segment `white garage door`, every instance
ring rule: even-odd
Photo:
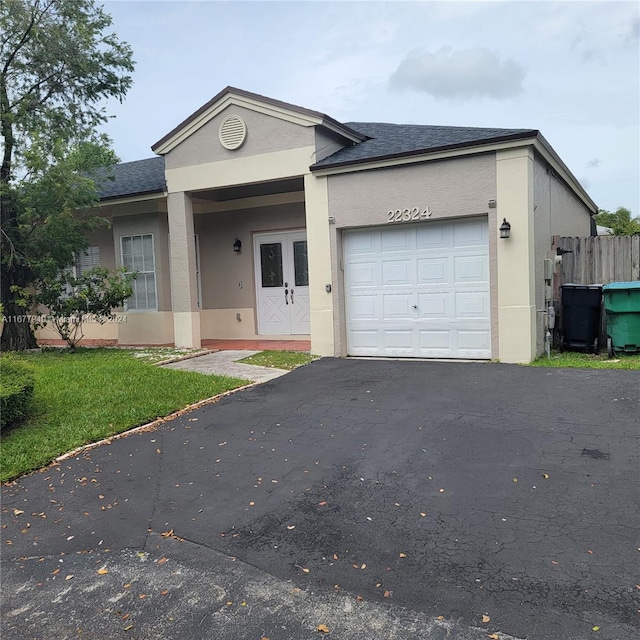
[[[460,221],[443,223],[435,222],[348,231],[344,233],[344,258],[348,351],[349,355],[370,356],[489,359],[491,354],[488,237],[487,219],[466,219]]]

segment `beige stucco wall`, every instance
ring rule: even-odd
[[[314,162],[318,162],[346,146],[350,143],[341,136],[329,130],[317,127],[315,129],[315,142],[316,150]]]
[[[505,217],[511,225],[511,236],[507,239],[498,239],[497,272],[499,359],[504,362],[517,363],[528,363],[536,356],[537,328],[535,290],[534,182],[533,150],[530,146],[496,152],[497,217],[499,222]]]
[[[284,120],[242,107],[232,105],[226,108],[165,155],[165,165],[168,170],[189,166],[259,155],[314,145],[314,128],[288,122]],[[246,139],[242,146],[235,150],[225,149],[219,141],[219,127],[224,118],[232,114],[240,116],[245,122],[247,129]]]
[[[167,219],[165,213],[152,212],[154,213],[143,213],[136,215],[118,215],[113,217],[113,242],[115,249],[115,258],[117,267],[122,265],[121,254],[121,238],[124,236],[144,234],[153,234],[155,258],[158,311],[171,311],[171,295],[169,269],[169,257]]]
[[[553,235],[570,236],[589,236],[591,231],[590,216],[591,212],[571,191],[551,169],[539,154],[534,155],[534,208],[535,256],[535,293],[536,309],[544,309],[545,297],[544,262],[551,247]],[[542,313],[537,313],[537,355],[544,353],[544,317]]]
[[[492,354],[497,358],[497,299],[493,292],[494,286],[496,255],[496,218],[495,210],[488,207],[489,200],[496,198],[496,165],[494,152],[478,156],[395,167],[381,170],[364,171],[328,176],[329,214],[335,218],[335,223],[330,225],[331,258],[332,262],[333,317],[335,340],[335,356],[345,356],[347,351],[345,326],[344,285],[341,264],[343,254],[341,236],[342,229],[357,227],[387,225],[387,211],[415,207],[430,208],[432,221],[478,215],[489,216],[489,247],[491,288]]]

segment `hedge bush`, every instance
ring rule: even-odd
[[[18,423],[26,417],[33,394],[34,378],[33,372],[25,365],[12,359],[8,356],[3,356],[0,360],[0,430]]]

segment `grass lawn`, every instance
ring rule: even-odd
[[[552,352],[550,358],[543,356],[532,363],[528,366],[547,367],[592,368],[599,369],[615,369],[640,370],[640,353],[632,354],[617,354],[610,360],[605,352],[598,355],[567,351],[562,353],[556,352]]]
[[[284,351],[263,351],[256,354],[240,360],[238,362],[242,363],[286,370],[292,370],[300,366],[308,364],[318,357],[310,355],[308,352]]]
[[[78,447],[127,430],[228,390],[247,384],[244,380],[155,367],[136,355],[140,350],[118,349],[81,349],[74,354],[58,350],[10,355],[32,367],[35,375],[34,395],[29,419],[23,424],[2,434],[0,445],[0,480],[5,481],[51,462],[57,456]]]

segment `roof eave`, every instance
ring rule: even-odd
[[[518,140],[534,139],[539,132],[535,129],[521,133],[505,135],[472,142],[465,142],[413,150],[383,155],[361,159],[330,163],[316,163],[310,167],[310,171],[318,171],[381,162],[388,160],[393,160],[439,153],[446,151],[476,148],[482,146],[486,146]]]

